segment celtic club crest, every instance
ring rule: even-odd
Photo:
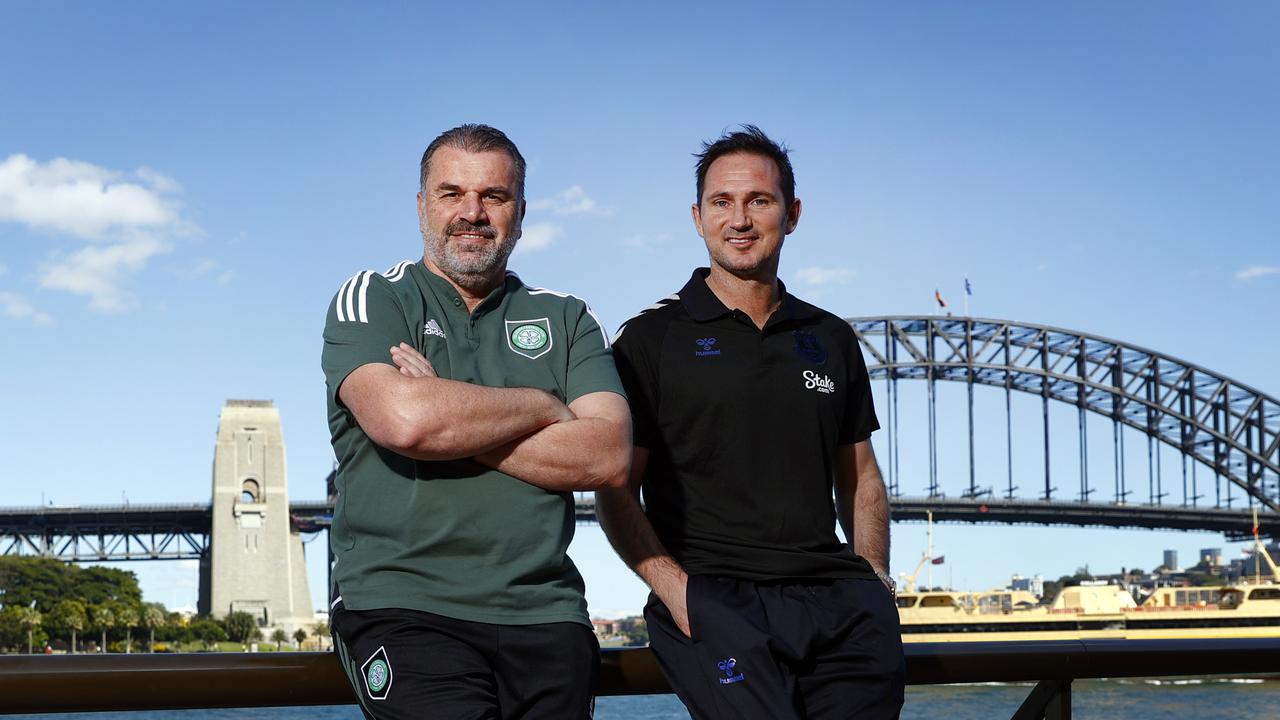
[[[548,318],[527,320],[505,320],[506,333],[509,347],[513,352],[531,359],[535,359],[549,352],[553,345],[550,324]]]
[[[365,683],[368,697],[372,700],[384,700],[389,692],[392,681],[392,671],[385,647],[379,647],[377,651],[365,661],[361,668]]]

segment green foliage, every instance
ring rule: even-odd
[[[255,618],[251,613],[240,611],[228,613],[223,622],[223,626],[229,639],[243,644],[262,636]]]
[[[271,635],[271,641],[275,642],[277,651],[281,650],[281,645],[288,640],[288,636],[283,629],[276,628]]]
[[[222,625],[206,617],[202,617],[192,621],[188,627],[192,636],[200,641],[206,649],[212,647],[215,643],[224,641],[228,638],[226,632]]]
[[[135,605],[141,603],[141,592],[134,573],[113,568],[93,567],[82,568],[73,564],[67,564],[51,558],[4,556],[0,558],[0,605],[34,606],[38,611],[47,612],[63,599],[76,599],[88,605],[100,605],[111,601]]]
[[[36,608],[43,611],[50,609],[61,599],[74,596],[72,589],[72,575],[81,569],[50,558],[11,556],[1,556],[0,561],[0,604],[30,607],[34,603]]]
[[[302,644],[307,639],[308,635],[307,630],[298,627],[293,634],[293,638],[298,648],[301,649]]]
[[[64,599],[55,604],[50,612],[49,624],[56,633],[83,632],[88,625],[87,607],[81,601],[70,599]]]

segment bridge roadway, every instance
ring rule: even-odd
[[[129,505],[0,508],[0,554],[55,557],[70,561],[197,559],[207,553],[211,520],[208,504]],[[1248,538],[1253,519],[1249,509],[1232,509],[1066,502],[990,498],[898,497],[891,502],[891,515],[894,521],[924,521],[931,511],[935,522],[1076,526],[1220,532],[1235,540]],[[332,506],[324,501],[296,501],[289,505],[295,528],[305,533],[326,530],[332,521]],[[581,523],[596,523],[594,501],[588,494],[576,498],[576,520]],[[1280,536],[1280,517],[1266,512],[1260,518],[1260,534],[1270,537]]]

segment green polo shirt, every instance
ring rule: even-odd
[[[487,386],[544,388],[566,403],[596,391],[623,393],[605,333],[585,302],[573,296],[526,286],[513,272],[471,313],[448,281],[430,272],[423,263],[405,261],[385,273],[363,272],[344,282],[328,309],[322,358],[328,393],[329,427],[338,464],[336,487],[338,495],[330,539],[336,562],[332,572],[336,590],[347,609],[409,608],[476,622],[520,624],[572,621],[588,624],[582,578],[566,553],[575,528],[572,493],[547,491],[468,459],[440,462],[418,461],[375,446],[338,398],[338,388],[350,372],[367,363],[391,363],[389,348],[404,341],[428,358],[440,377]]]

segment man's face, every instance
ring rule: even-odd
[[[525,203],[517,194],[517,172],[515,162],[507,153],[498,151],[475,153],[448,146],[438,149],[431,157],[426,182],[418,197],[420,227],[424,240],[424,256],[430,265],[459,286],[470,289],[482,289],[491,283],[494,276],[505,270],[506,261],[520,236]]]
[[[713,265],[740,277],[753,277],[765,270],[775,274],[784,237],[795,229],[800,213],[800,202],[797,198],[788,206],[782,193],[780,172],[771,158],[752,153],[735,153],[717,158],[708,169],[704,182],[703,197],[692,209],[695,226],[706,243]]]

